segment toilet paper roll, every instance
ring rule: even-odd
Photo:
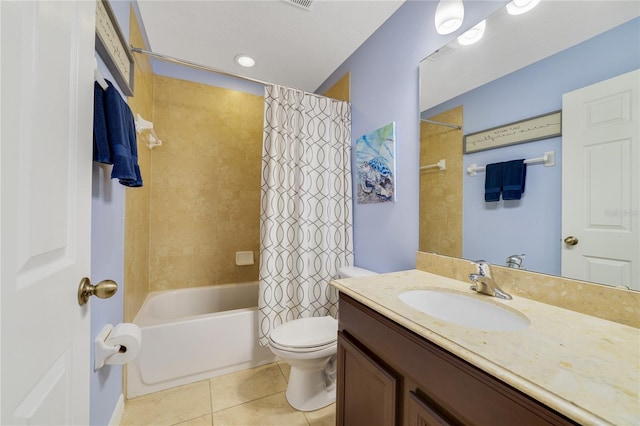
[[[115,326],[104,342],[109,346],[120,346],[120,350],[116,353],[106,358],[105,364],[114,365],[123,365],[133,360],[138,354],[140,350],[142,338],[141,330],[137,325],[130,323],[120,323]]]

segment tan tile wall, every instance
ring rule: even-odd
[[[124,264],[124,322],[131,322],[142,304],[149,290],[149,212],[151,173],[151,153],[145,144],[145,135],[138,135],[138,159],[144,186],[139,188],[127,188],[125,196],[125,231]],[[134,54],[135,63],[134,68],[134,96],[127,99],[134,115],[138,113],[147,120],[153,120],[153,73],[149,59],[145,56]],[[132,7],[130,17],[130,42],[135,46],[144,46],[144,40]]]
[[[263,128],[263,97],[157,75],[154,86],[154,121],[156,131],[164,144],[153,152],[150,210],[150,258],[149,281],[151,291],[258,280],[261,152]],[[254,266],[235,266],[235,251],[254,251]]]
[[[494,278],[501,288],[510,294],[515,295],[604,319],[640,328],[640,292],[623,289],[571,279],[491,265]],[[462,281],[469,281],[468,274],[475,271],[474,265],[467,260],[428,253],[418,252],[416,259],[416,269],[422,270]]]
[[[458,130],[444,126],[421,122],[420,165],[427,165],[434,164],[443,158],[446,162],[446,170],[441,171],[437,168],[429,169],[420,171],[420,178],[419,249],[423,251],[458,257],[462,256],[462,178],[463,174],[462,147],[462,130]],[[436,121],[462,126],[463,120],[463,108],[460,106],[430,118]]]
[[[322,94],[324,96],[348,102],[350,102],[350,73],[347,73],[337,81],[333,86],[326,90],[326,92]]]

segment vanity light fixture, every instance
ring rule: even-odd
[[[506,7],[509,14],[512,15],[519,15],[527,12],[533,9],[541,0],[512,0]]]
[[[238,54],[240,55],[235,56],[235,62],[239,65],[243,67],[253,67],[255,64],[255,60],[251,57],[247,55],[243,54]]]
[[[462,0],[440,0],[437,6],[435,14],[435,25],[438,33],[444,35],[449,34],[457,30],[462,24],[464,17],[464,8]]]
[[[480,40],[483,36],[485,31],[486,25],[486,20],[483,20],[478,24],[467,31],[457,38],[459,45],[470,45],[475,43]]]

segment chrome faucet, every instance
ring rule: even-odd
[[[483,260],[474,262],[477,268],[477,273],[469,274],[469,279],[475,283],[469,288],[476,292],[508,300],[512,300],[512,297],[501,289],[499,287],[494,281],[491,273],[490,264]]]

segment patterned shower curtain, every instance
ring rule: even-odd
[[[280,86],[265,86],[265,123],[263,143],[260,228],[259,317],[260,344],[267,345],[271,330],[281,324],[294,319],[326,315],[337,316],[337,293],[327,282],[336,277],[340,266],[353,265],[351,164],[351,111],[348,103]]]

